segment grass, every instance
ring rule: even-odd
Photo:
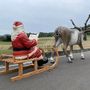
[[[52,46],[48,45],[47,46],[46,48],[50,48]],[[51,51],[51,49],[46,49],[46,51]]]
[[[46,41],[51,40],[49,41],[54,41],[54,39],[39,39],[39,41]]]
[[[0,45],[11,45],[11,42],[0,42]]]
[[[7,49],[9,50],[0,50],[0,55],[3,54],[8,54],[13,52],[12,49]]]
[[[41,37],[40,36],[39,41],[37,45],[39,47],[46,48],[44,47],[48,48],[53,46],[55,39],[54,41],[54,37]],[[7,49],[3,50],[1,49],[4,48],[3,45],[7,45],[5,47],[8,45],[11,45],[11,42],[0,42],[1,47],[0,48],[0,56],[1,54],[12,53],[12,49],[8,49],[6,50]],[[83,41],[83,44],[84,48],[89,48],[90,46],[90,35],[87,35],[88,40],[87,41]],[[62,50],[63,47],[62,44],[56,48],[59,50]],[[79,49],[77,48],[81,49],[76,45],[75,44],[74,49]],[[44,50],[46,51],[50,51],[49,48],[48,50]],[[68,49],[69,51],[69,48]]]
[[[87,38],[90,38],[90,35],[87,35]]]

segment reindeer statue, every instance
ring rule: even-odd
[[[76,27],[74,28],[78,28],[76,29],[70,29],[66,27],[62,26],[56,28],[54,32],[55,42],[53,46],[54,47],[56,47],[62,43],[63,43],[63,50],[66,55],[67,59],[68,57],[68,62],[71,63],[72,63],[73,57],[73,51],[72,53],[73,49],[73,45],[79,45],[79,46],[81,49],[81,59],[84,59],[84,56],[82,42],[83,40],[87,40],[86,35],[87,32],[90,32],[90,30],[86,29],[86,25],[90,17],[90,14],[85,23],[85,29],[83,32],[82,29],[77,27],[71,19],[72,24]],[[54,63],[54,53],[52,49],[51,58],[51,63]],[[70,47],[70,55],[68,55],[67,50],[68,44]]]

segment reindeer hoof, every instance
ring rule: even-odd
[[[85,60],[85,58],[80,58],[83,60]]]
[[[74,60],[74,58],[71,58],[71,60]]]
[[[72,61],[68,61],[68,63],[74,63]]]
[[[51,60],[50,63],[53,64],[56,62],[53,60]]]
[[[51,64],[54,64],[56,62],[51,62]]]
[[[55,63],[54,58],[51,57],[50,59],[50,63],[53,64]]]

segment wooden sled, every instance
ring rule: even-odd
[[[58,52],[56,48],[53,47],[48,49],[53,49],[56,53],[57,58],[56,56],[56,62],[51,66],[46,65],[40,66],[37,65],[37,60],[40,60],[40,58],[35,58],[29,59],[29,57],[27,54],[27,59],[25,60],[17,60],[14,58],[19,56],[14,56],[11,54],[1,54],[1,61],[4,61],[5,63],[5,71],[0,72],[0,76],[1,75],[13,72],[18,71],[18,76],[13,77],[11,78],[11,82],[12,82],[25,78],[39,73],[52,69],[57,65],[59,57]],[[19,68],[9,70],[9,63],[18,64]],[[23,74],[23,69],[32,68],[30,67],[34,67],[34,71],[27,73]],[[23,68],[23,63],[28,61],[35,61],[33,62],[35,63],[28,66],[24,66]],[[44,59],[45,55],[43,48],[42,50],[42,48],[38,48],[42,51],[43,57]],[[6,59],[2,59],[3,55],[4,56],[10,57]],[[40,69],[38,69],[38,67],[43,67]],[[10,58],[11,57],[13,58]]]

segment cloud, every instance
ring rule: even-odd
[[[23,2],[24,3],[24,2],[28,2],[29,4],[38,5],[38,4],[56,4],[60,6],[67,5],[67,6],[72,6],[72,5],[74,6],[74,5],[77,5],[77,4],[83,4],[83,3],[86,3],[86,1],[85,0],[13,0],[18,2],[21,2],[22,3]],[[75,4],[73,5],[73,4]],[[66,7],[66,6],[65,7]]]
[[[86,19],[87,19],[89,13],[90,13],[89,7],[90,8],[90,1],[89,0],[86,1],[86,0],[2,0],[0,1],[0,12],[2,13],[0,14],[0,29],[3,30],[2,32],[4,33],[11,33],[11,31],[9,32],[9,30],[12,30],[12,25],[13,25],[14,21],[21,21],[24,24],[26,32],[41,32],[42,30],[43,32],[53,32],[55,28],[62,25],[67,26],[69,28],[73,27],[73,25],[71,24],[70,19],[73,19],[73,20],[78,27],[80,25],[83,26]],[[7,31],[4,31],[4,30],[8,30],[8,32]],[[90,21],[88,23],[90,23]]]
[[[8,34],[11,34],[12,32],[12,30],[0,30],[1,34],[0,32],[0,35]]]

